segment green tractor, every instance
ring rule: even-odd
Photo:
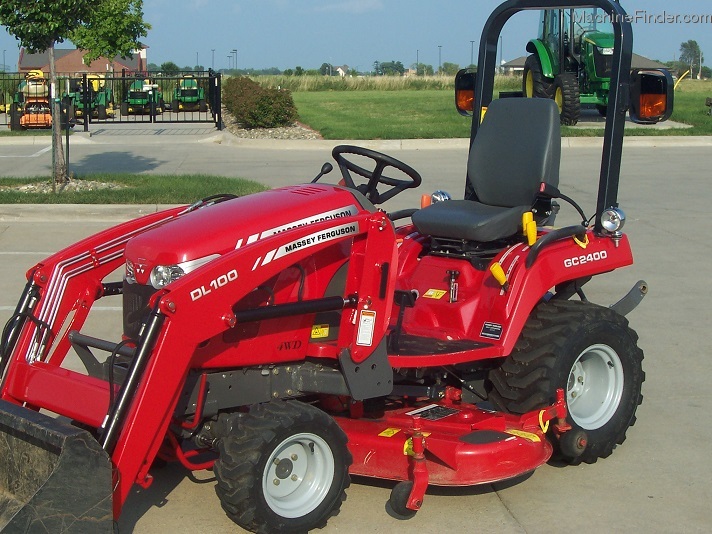
[[[122,100],[120,109],[121,115],[152,113],[151,107],[155,102],[155,113],[162,113],[165,109],[165,104],[163,99],[163,95],[158,85],[151,83],[149,79],[138,78],[131,83]]]
[[[173,96],[171,104],[171,108],[173,112],[186,111],[192,111],[207,112],[208,108],[205,98],[205,92],[204,88],[200,87],[197,79],[191,75],[184,75],[179,81],[173,92]]]
[[[526,49],[530,54],[526,59],[523,76],[523,92],[526,97],[554,98],[560,111],[561,124],[574,126],[579,120],[581,105],[594,105],[602,116],[606,116],[614,47],[613,28],[609,17],[599,8],[582,8],[578,9],[554,9],[542,11],[539,38],[528,41]]]
[[[104,76],[95,74],[87,74],[88,88],[88,96],[85,103],[84,88],[81,78],[71,79],[69,85],[69,92],[65,95],[70,98],[74,116],[78,118],[84,117],[88,114],[93,118],[100,120],[105,120],[114,115],[114,102],[112,89],[106,85]],[[88,105],[87,109],[84,108]]]

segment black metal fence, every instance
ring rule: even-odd
[[[91,123],[213,123],[219,131],[222,127],[221,106],[221,74],[210,70],[206,72],[184,72],[173,75],[149,72],[134,75],[123,72],[117,76],[85,74],[80,77],[58,76],[58,92],[71,124],[88,131]],[[18,73],[1,73],[0,78],[0,126],[16,128],[19,124],[18,114],[24,113],[29,99],[51,98],[49,88],[40,91],[28,86],[25,76]]]

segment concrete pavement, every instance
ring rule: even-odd
[[[712,152],[709,138],[626,138],[619,200],[629,218],[625,229],[631,239],[637,264],[627,269],[598,277],[585,288],[590,300],[603,304],[613,303],[640,278],[647,280],[651,293],[629,317],[645,353],[644,401],[626,441],[612,456],[593,465],[561,468],[547,464],[523,480],[474,488],[430,488],[422,510],[408,523],[389,518],[384,509],[391,483],[356,478],[339,515],[331,520],[324,532],[398,532],[414,529],[430,532],[453,530],[512,533],[591,532],[708,532],[710,528],[709,502],[712,498],[712,466],[708,452],[712,434],[712,358],[712,342],[708,333],[712,317],[707,302],[712,291],[712,280],[707,274],[712,246],[706,240],[707,215],[712,197]],[[87,173],[133,166],[144,172],[201,172],[253,178],[271,186],[306,182],[316,174],[336,142],[270,142],[237,140],[213,132],[185,135],[126,136],[95,135],[72,144],[73,162]],[[6,321],[22,288],[24,271],[44,256],[97,230],[156,206],[3,206],[0,210],[0,319]],[[173,466],[157,472],[152,488],[133,491],[119,523],[120,532],[232,532],[236,530],[220,508],[211,472],[190,474]],[[456,197],[462,194],[466,156],[464,140],[437,142],[363,143],[411,164],[423,174],[424,183],[420,190],[403,193],[384,206],[390,210],[416,206],[421,193],[446,188]],[[601,140],[587,139],[565,145],[562,155],[561,190],[578,200],[589,213],[595,204]],[[0,138],[1,173],[45,165],[48,154],[25,157],[42,149],[43,145],[7,144]],[[120,311],[113,305],[102,307],[88,326],[90,335],[116,337],[120,326]],[[564,208],[558,224],[577,221],[574,210]],[[335,180],[335,172],[323,180]]]

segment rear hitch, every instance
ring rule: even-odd
[[[637,307],[646,295],[648,291],[648,284],[643,280],[639,280],[631,290],[622,298],[617,302],[609,307],[619,314],[625,316]]]

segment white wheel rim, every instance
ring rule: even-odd
[[[569,413],[574,422],[585,430],[595,430],[606,424],[616,412],[622,397],[624,386],[624,375],[622,363],[617,353],[610,346],[600,344],[590,346],[581,353],[572,366],[567,383],[567,401]]]
[[[328,444],[319,436],[309,433],[302,433],[287,438],[274,449],[264,469],[262,484],[265,499],[269,507],[277,514],[286,518],[295,518],[302,517],[316,509],[324,499],[333,483],[335,465],[332,451]]]

